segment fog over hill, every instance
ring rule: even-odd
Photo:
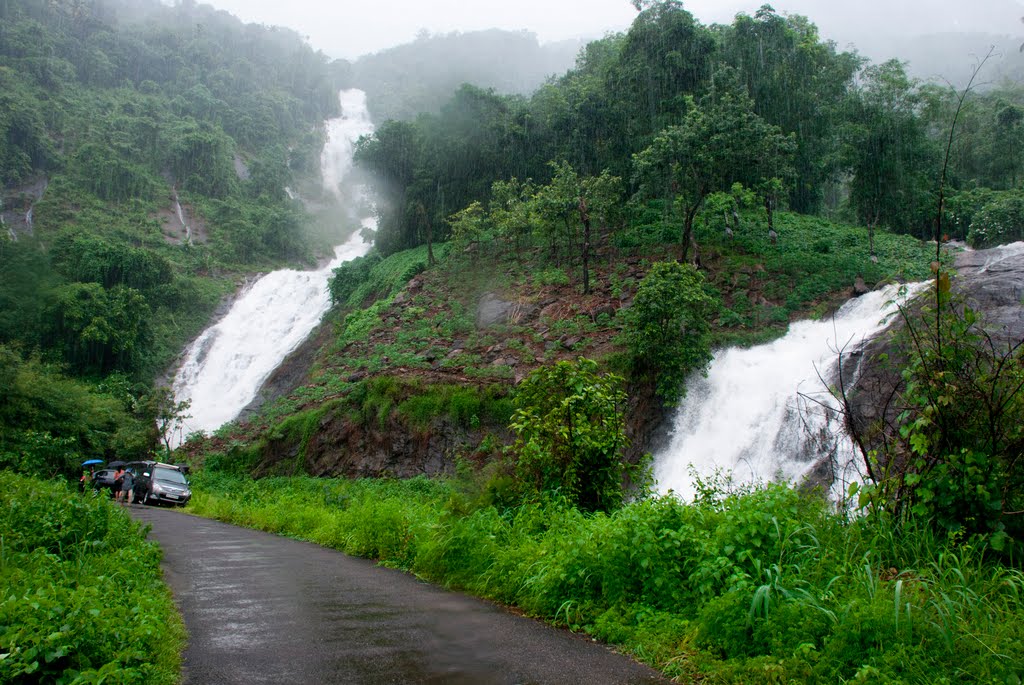
[[[369,4],[344,0],[330,4],[317,0],[294,0],[286,4],[267,0],[213,0],[211,4],[235,14],[244,21],[288,26],[307,38],[312,46],[330,56],[352,60],[407,44],[420,44],[423,37],[487,31],[492,28],[532,34],[545,50],[564,51],[546,44],[567,40],[579,42],[601,37],[605,33],[627,30],[636,13],[628,0],[561,0],[556,4],[541,0],[522,0],[516,3],[482,0],[468,4],[453,0],[437,0],[427,3],[410,0],[389,0]],[[986,69],[986,79],[1019,78],[1023,63],[1018,48],[1024,40],[1024,0],[867,0],[857,3],[838,3],[827,0],[778,0],[770,4],[780,13],[805,15],[819,27],[822,37],[834,41],[840,49],[854,49],[877,63],[893,57],[911,62],[910,73],[921,78],[941,77],[955,85],[966,80],[978,56],[995,45],[997,54]],[[756,0],[684,0],[683,6],[705,24],[730,23],[737,13],[754,14],[763,3]],[[517,87],[494,84],[502,90],[515,91]]]

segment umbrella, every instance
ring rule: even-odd
[[[81,466],[86,466],[98,464],[102,464],[104,460],[98,459],[90,459],[83,462]]]
[[[122,467],[126,465],[126,462],[118,460],[117,460],[110,462],[108,465],[109,468],[118,468]]]

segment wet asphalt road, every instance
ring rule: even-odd
[[[131,515],[152,525],[151,537],[163,546],[165,577],[181,609],[190,637],[184,656],[186,684],[206,685],[306,683],[347,684],[413,683],[510,685],[519,683],[584,684],[664,683],[657,673],[586,639],[510,613],[494,605],[421,582],[413,576],[311,544],[158,508],[131,506]]]

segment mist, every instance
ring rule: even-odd
[[[520,0],[514,3],[496,0],[478,0],[470,4],[455,0],[384,0],[374,3],[343,1],[299,0],[283,3],[272,0],[213,0],[212,4],[248,22],[287,26],[307,37],[312,46],[332,57],[351,59],[410,41],[422,32],[443,33],[494,28],[531,31],[542,43],[573,38],[596,38],[610,31],[625,31],[637,13],[628,0]],[[804,14],[817,24],[823,37],[833,40],[843,49],[853,44],[872,58],[885,52],[887,44],[905,38],[953,32],[1016,36],[1022,33],[1023,0],[864,0],[858,3],[838,3],[831,0],[780,0],[771,4],[780,13]],[[737,12],[754,13],[762,3],[733,0],[684,0],[684,7],[705,23],[730,23]]]

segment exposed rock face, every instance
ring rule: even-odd
[[[15,240],[22,235],[33,235],[33,222],[32,211],[34,206],[42,197],[48,185],[48,179],[44,177],[39,177],[21,185],[6,189],[0,189],[0,229],[10,238]]]
[[[532,318],[536,312],[536,307],[531,304],[504,300],[494,293],[486,293],[481,298],[478,304],[475,319],[477,328],[482,329],[490,326],[522,322]]]
[[[305,458],[300,460],[300,445],[293,440],[270,441],[255,472],[256,476],[308,474],[315,476],[346,477],[350,478],[381,477],[411,478],[420,475],[433,476],[450,475],[455,472],[456,456],[471,454],[481,438],[480,431],[468,430],[452,424],[447,420],[440,420],[425,429],[413,429],[392,414],[382,425],[370,425],[354,420],[345,409],[325,414],[305,446]]]
[[[972,308],[983,313],[985,326],[990,334],[1001,340],[1016,342],[1024,338],[1024,242],[986,250],[961,252],[955,261],[959,274],[954,286],[965,294]]]
[[[965,251],[958,254],[955,263],[957,272],[953,280],[953,290],[963,296],[970,307],[980,314],[986,331],[1001,343],[1016,343],[1024,339],[1024,242],[987,250]],[[904,408],[899,399],[904,387],[900,371],[905,362],[894,345],[890,334],[883,334],[871,341],[862,352],[844,360],[843,377],[849,391],[851,421],[857,432],[865,438],[865,447],[872,449],[880,448],[889,443],[897,427],[897,417]],[[927,290],[918,301],[920,307],[921,298],[933,297],[933,290]],[[903,327],[902,321],[897,319],[890,331]]]

